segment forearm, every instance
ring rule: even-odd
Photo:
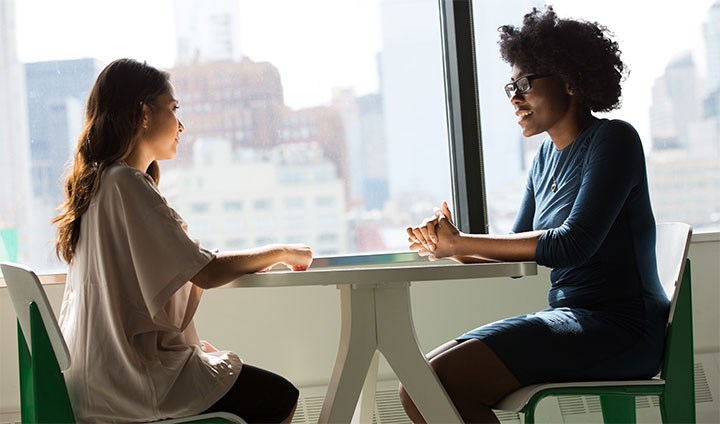
[[[453,256],[467,258],[473,258],[477,261],[489,261],[493,260],[504,261],[515,261],[534,260],[538,241],[544,230],[505,235],[483,235],[467,234],[461,233],[453,245]]]
[[[268,268],[282,262],[285,252],[284,248],[280,245],[271,245],[238,251],[221,252],[207,265],[191,279],[193,283],[205,289],[215,288],[223,285],[245,274],[257,272]]]

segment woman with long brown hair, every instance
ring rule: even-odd
[[[88,97],[85,128],[79,138],[73,164],[65,183],[66,199],[60,215],[54,221],[58,224],[57,253],[70,265],[59,322],[71,354],[72,364],[65,374],[74,411],[79,421],[151,421],[214,411],[232,412],[250,422],[290,422],[296,406],[299,391],[283,377],[244,363],[234,352],[216,350],[211,344],[199,340],[192,321],[203,290],[218,287],[239,276],[282,264],[294,270],[307,269],[313,258],[309,247],[302,245],[273,245],[240,251],[212,253],[187,236],[185,221],[169,206],[158,190],[160,171],[158,161],[174,158],[184,127],[175,114],[179,106],[167,73],[132,59],[118,59],[107,66],[98,77]]]

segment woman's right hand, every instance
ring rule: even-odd
[[[280,262],[293,271],[303,271],[309,268],[313,259],[312,249],[308,246],[300,244],[283,245],[283,257]]]
[[[429,256],[431,259],[448,256],[443,252],[437,251],[439,242],[442,248],[450,240],[444,240],[440,241],[438,230],[440,230],[441,221],[444,221],[442,230],[446,230],[444,239],[458,233],[457,229],[453,226],[452,214],[446,201],[443,201],[440,209],[436,208],[433,216],[424,220],[420,226],[407,228],[409,246],[410,250],[416,251],[422,256]]]

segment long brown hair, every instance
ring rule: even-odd
[[[157,97],[168,92],[170,87],[168,74],[144,63],[131,59],[118,59],[109,64],[99,75],[92,88],[87,101],[85,125],[78,139],[73,162],[65,181],[65,200],[59,208],[61,212],[52,222],[58,224],[56,246],[56,254],[68,263],[72,262],[80,233],[81,217],[89,207],[92,197],[98,189],[103,171],[116,161],[125,159],[130,153],[135,145],[143,123],[143,104],[154,110]],[[146,172],[159,183],[159,168],[157,162],[153,161]]]

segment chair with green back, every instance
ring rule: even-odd
[[[47,297],[37,276],[32,270],[21,265],[5,262],[0,265],[17,317],[21,410],[21,419],[23,423],[75,423],[75,418],[62,371],[68,369],[71,360],[68,349]],[[162,421],[166,424],[191,422],[200,423],[245,423],[241,418],[229,413],[213,413]]]
[[[501,400],[493,409],[523,413],[526,424],[535,423],[535,408],[542,399],[549,396],[570,396],[595,395],[600,397],[603,418],[605,423],[636,423],[635,396],[659,396],[663,423],[695,423],[695,406],[693,340],[690,262],[687,257],[692,230],[692,226],[682,223],[664,223],[657,225],[657,242],[656,249],[659,277],[666,294],[671,301],[666,336],[664,358],[660,376],[647,380],[619,381],[592,381],[544,384],[536,384],[519,389]]]

